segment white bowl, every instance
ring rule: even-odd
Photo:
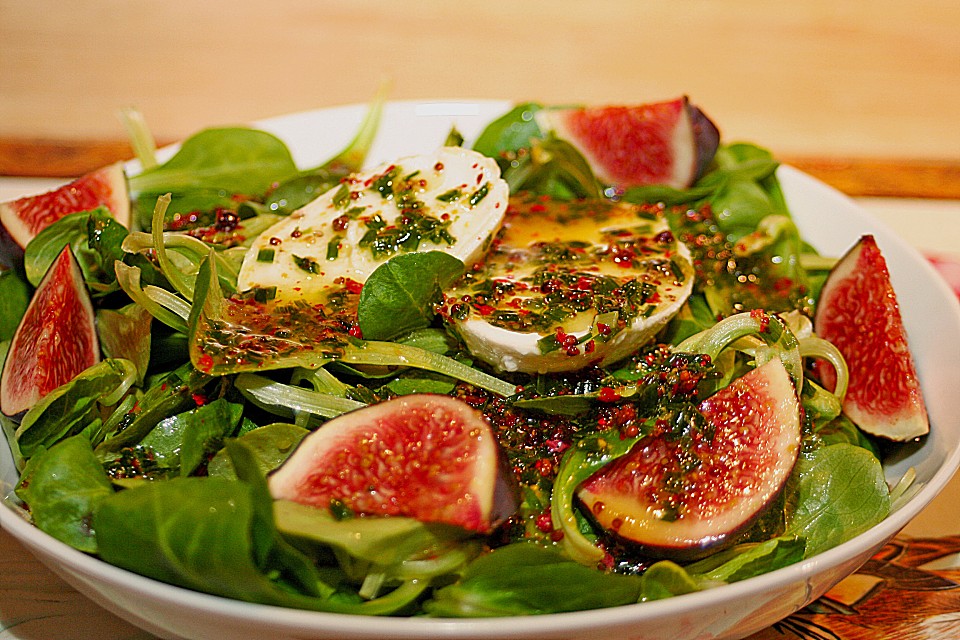
[[[791,167],[781,167],[779,175],[789,204],[803,235],[824,254],[840,255],[864,233],[874,234],[889,263],[931,418],[931,433],[920,446],[906,448],[901,456],[884,464],[889,481],[896,482],[908,468],[915,468],[921,490],[880,524],[850,541],[806,561],[737,583],[661,601],[591,611],[513,618],[452,620],[413,618],[372,618],[302,611],[235,601],[171,586],[116,568],[66,546],[28,524],[13,508],[0,508],[0,524],[57,574],[100,605],[136,625],[163,638],[279,640],[443,638],[471,639],[536,638],[668,640],[741,638],[762,629],[805,606],[855,570],[917,515],[946,485],[960,464],[960,308],[955,297],[924,259],[846,197]],[[507,101],[474,102],[397,102],[388,104],[370,163],[431,150],[442,142],[453,125],[470,140],[485,124],[509,108]],[[351,138],[365,110],[360,105],[298,114],[256,123],[286,139],[300,166],[313,166],[340,150]],[[8,448],[0,446],[0,492],[9,497],[18,477]]]

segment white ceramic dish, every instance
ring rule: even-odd
[[[410,638],[484,639],[501,638],[576,639],[593,638],[641,640],[735,639],[751,634],[798,610],[852,572],[919,513],[947,483],[960,464],[960,396],[955,389],[960,377],[960,304],[925,260],[844,196],[788,166],[778,171],[795,219],[805,237],[824,254],[841,255],[862,233],[874,233],[888,261],[919,370],[932,424],[931,436],[885,466],[889,480],[894,481],[912,466],[923,488],[907,503],[874,528],[844,544],[807,561],[753,579],[663,601],[601,610],[523,618],[460,620],[369,618],[300,611],[228,600],[163,584],[122,570],[78,552],[32,527],[12,509],[0,508],[0,524],[71,585],[107,609],[160,637],[202,639],[360,639],[394,640]],[[442,142],[453,125],[470,140],[485,124],[508,109],[508,102],[396,102],[387,106],[370,164],[407,154],[430,151]],[[363,107],[353,106],[292,115],[257,124],[285,138],[301,167],[315,164],[338,152],[351,138],[363,114]],[[0,446],[0,492],[8,496],[18,478],[8,449]]]

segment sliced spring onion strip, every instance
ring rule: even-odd
[[[144,171],[157,166],[156,151],[156,144],[152,134],[147,126],[142,113],[134,108],[124,108],[119,112],[128,134],[132,148]]]
[[[673,348],[674,352],[700,353],[708,355],[715,362],[721,353],[736,342],[746,338],[760,339],[771,348],[776,349],[781,360],[794,382],[796,389],[800,390],[803,386],[802,360],[800,354],[798,341],[783,320],[772,314],[758,314],[754,312],[744,312],[724,319],[712,327],[689,337]],[[752,340],[744,340],[745,350],[753,349],[757,343]],[[769,354],[758,353],[757,357],[762,360],[769,359]]]
[[[163,230],[166,211],[171,201],[171,195],[168,193],[158,198],[153,214],[151,226],[151,232],[155,254],[161,271],[173,287],[188,300],[192,301],[195,283],[184,278],[182,271],[176,268],[167,254],[167,241],[174,242],[174,238],[167,238]]]
[[[890,493],[890,508],[891,512],[896,511],[907,502],[913,498],[922,487],[923,483],[916,482],[916,468],[910,467],[893,488]]]
[[[257,374],[243,373],[238,375],[235,381],[236,388],[254,404],[273,413],[295,418],[300,411],[327,418],[332,418],[347,412],[364,407],[364,403],[291,385],[276,382]]]
[[[816,254],[808,253],[801,253],[798,257],[799,264],[805,271],[828,271],[832,269],[839,260],[835,257],[821,256]]]
[[[107,394],[100,398],[100,403],[105,406],[114,405],[120,401],[137,380],[137,369],[133,362],[122,358],[114,358],[102,361],[115,371],[120,378],[116,388],[111,393]]]
[[[622,438],[616,437],[607,439],[602,433],[591,436],[587,436],[565,452],[557,472],[557,480],[552,489],[550,510],[553,527],[563,531],[562,545],[565,552],[571,559],[586,566],[594,566],[603,559],[604,553],[594,542],[581,531],[574,508],[577,487],[591,475],[617,458],[627,453],[630,449],[642,436]]]
[[[142,306],[156,319],[178,332],[186,333],[187,325],[185,318],[178,313],[169,309],[158,300],[159,296],[155,293],[151,296],[141,286],[140,280],[141,274],[140,268],[127,265],[120,261],[115,261],[115,270],[118,283],[131,299]],[[170,301],[164,298],[164,302]]]
[[[432,371],[463,381],[501,396],[507,397],[516,393],[516,386],[453,359],[436,353],[412,346],[388,342],[366,341],[355,345],[348,346],[340,360],[346,363],[388,366],[407,366]]]
[[[844,358],[837,348],[830,342],[816,336],[811,336],[799,340],[799,352],[802,357],[815,357],[828,361],[835,370],[837,380],[833,394],[842,402],[848,389],[849,379],[849,371]]]
[[[316,369],[309,369],[302,367],[296,367],[291,378],[291,384],[299,386],[301,382],[308,382],[312,387],[314,391],[340,397],[346,397],[350,387],[324,368],[320,367]]]
[[[169,291],[153,285],[148,285],[142,289],[146,296],[158,304],[173,312],[185,320],[189,317],[191,308],[188,303]]]

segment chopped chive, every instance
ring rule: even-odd
[[[487,182],[475,192],[471,196],[469,200],[470,207],[475,206],[486,197],[489,192],[490,187],[490,183]]]
[[[294,255],[293,259],[296,266],[305,271],[312,274],[320,274],[320,266],[316,261],[308,257],[301,257]]]
[[[460,198],[463,194],[461,190],[457,188],[454,188],[436,197],[436,199],[440,201],[449,203]]]
[[[258,287],[253,290],[253,296],[256,301],[261,303],[265,303],[276,298],[277,289],[274,285],[270,287]]]
[[[336,260],[339,255],[340,241],[341,243],[342,237],[340,236],[334,236],[328,243],[327,247],[326,258],[328,260]]]
[[[259,250],[257,254],[257,262],[273,262],[275,258],[275,249],[264,248]]]
[[[350,191],[346,184],[341,184],[333,197],[333,202],[336,208],[343,208],[350,202]]]

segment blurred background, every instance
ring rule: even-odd
[[[139,108],[160,144],[179,140],[207,126],[240,124],[293,112],[369,101],[385,81],[394,99],[493,98],[550,103],[629,104],[687,95],[718,123],[726,141],[749,140],[850,195],[938,265],[960,287],[960,8],[958,0],[802,0],[794,3],[781,0],[483,0],[269,0],[0,0],[0,201],[36,192],[109,162],[133,157],[118,112],[127,107]],[[66,624],[110,634],[114,623],[128,638],[140,637],[62,584],[0,530],[0,615],[19,624],[17,637],[64,637]],[[906,530],[915,536],[955,534],[960,478]]]
[[[734,3],[711,0],[580,0],[463,2],[444,0],[389,2],[382,0],[163,0],[0,0],[0,138],[105,142],[125,139],[116,111],[127,106],[139,107],[160,141],[177,140],[207,125],[235,123],[327,106],[368,101],[383,80],[391,81],[393,98],[501,98],[562,103],[627,103],[687,94],[720,124],[727,139],[751,139],[784,156],[894,158],[930,161],[960,161],[960,8],[956,0],[877,0],[870,2],[743,0]]]

